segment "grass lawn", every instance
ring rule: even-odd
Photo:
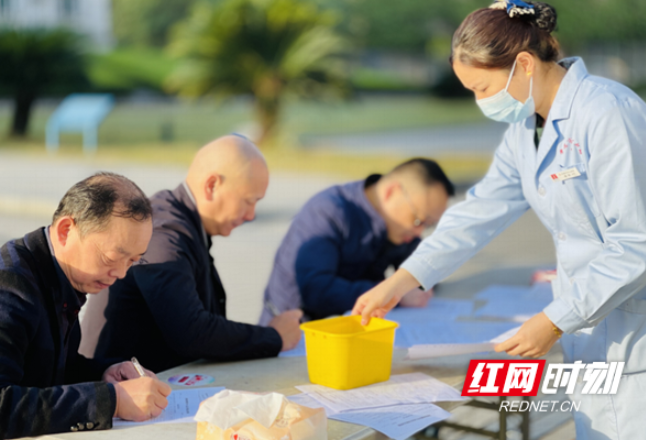
[[[383,97],[360,97],[349,102],[326,103],[306,101],[293,101],[286,103],[279,131],[291,146],[298,146],[300,137],[305,135],[372,132],[479,122],[486,120],[472,100],[439,100],[421,96]],[[106,119],[100,129],[100,144],[105,145],[117,145],[161,142],[164,132],[172,131],[172,142],[202,144],[215,137],[248,127],[254,120],[254,111],[249,99],[238,98],[219,103],[205,100],[191,103],[160,103],[118,104]],[[36,105],[30,125],[30,138],[37,141],[43,140],[46,121],[56,107],[51,104]],[[7,132],[10,124],[11,110],[10,106],[1,106],[0,111],[0,133]],[[79,143],[77,136],[63,137],[63,142]]]
[[[376,97],[372,96],[341,103],[322,103],[295,101],[287,104],[279,131],[280,145],[265,149],[265,154],[272,169],[280,170],[334,174],[346,177],[360,177],[372,172],[385,172],[405,158],[379,155],[341,155],[323,151],[311,151],[299,148],[302,137],[307,135],[372,132],[479,122],[485,119],[472,100],[445,101],[416,96],[392,97]],[[253,108],[248,99],[237,99],[219,103],[205,101],[181,103],[118,104],[102,125],[99,137],[100,146],[95,161],[123,160],[188,164],[197,148],[214,138],[235,131],[244,131],[253,121]],[[446,169],[451,178],[459,182],[473,181],[483,175],[490,161],[490,156],[458,155],[446,154],[435,157]],[[19,142],[0,138],[0,147],[30,154],[44,154],[44,130],[47,119],[56,106],[43,104],[36,107],[31,123],[29,140]],[[62,135],[60,154],[80,157],[81,135]],[[0,109],[0,133],[8,131],[12,109],[3,105]]]

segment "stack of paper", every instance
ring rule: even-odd
[[[430,402],[467,400],[457,390],[446,384],[422,373],[393,375],[389,381],[351,390],[341,391],[318,385],[307,385],[295,387],[304,393],[288,397],[296,403],[313,408],[324,408],[329,418],[370,427],[396,440],[403,440],[432,424],[448,418],[451,414]]]
[[[407,359],[413,360],[420,359],[446,356],[467,354],[474,353],[493,351],[495,345],[508,339],[515,335],[518,331],[520,327],[516,327],[500,335],[485,342],[475,343],[432,344],[418,345],[412,346],[408,351]]]

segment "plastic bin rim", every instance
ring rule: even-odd
[[[335,338],[347,338],[359,335],[363,335],[373,333],[384,331],[388,331],[393,330],[399,327],[399,323],[385,319],[379,318],[373,318],[371,319],[381,321],[387,325],[381,328],[352,333],[342,334],[334,333],[330,333],[324,330],[312,328],[310,326],[312,323],[321,321],[323,320],[319,320],[307,322],[300,325],[301,330],[314,332],[324,334],[328,337]],[[329,318],[326,319],[333,320],[337,320],[351,318],[355,317],[351,317],[341,316],[343,317]]]

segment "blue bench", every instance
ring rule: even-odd
[[[54,152],[58,150],[59,144],[59,136],[61,132],[74,132],[83,134],[83,149],[85,153],[94,153],[97,148],[99,126],[114,106],[114,97],[110,94],[72,94],[65,98],[47,122],[46,133],[46,143],[47,151]]]

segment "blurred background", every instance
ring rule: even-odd
[[[448,63],[451,35],[467,13],[489,3],[481,0],[400,0],[396,2],[369,0],[0,0],[0,145],[20,151],[42,151],[47,121],[63,97],[72,92],[111,93],[117,101],[98,131],[99,154],[161,162],[187,161],[194,150],[212,138],[234,131],[248,135],[262,144],[274,169],[303,170],[359,176],[393,158],[426,155],[441,160],[455,180],[470,183],[482,175],[505,126],[486,121],[453,74]],[[553,0],[559,14],[558,36],[565,55],[583,56],[591,72],[621,81],[638,91],[646,91],[645,2],[634,0]],[[80,151],[81,135],[63,134],[61,152],[74,155]]]
[[[506,126],[485,120],[471,94],[463,89],[448,65],[451,35],[468,13],[489,3],[481,0],[0,0],[0,244],[48,224],[60,198],[71,185],[98,170],[110,170],[129,176],[149,194],[179,185],[196,150],[210,140],[235,131],[256,140],[268,159],[272,176],[267,196],[258,206],[258,219],[236,230],[229,239],[216,238],[212,252],[228,293],[228,317],[255,324],[275,252],[293,216],[311,195],[330,185],[385,171],[413,155],[435,158],[461,190],[453,202],[463,199],[464,190],[483,176]],[[646,95],[646,2],[639,0],[551,0],[559,15],[557,34],[565,56],[582,56],[591,72],[619,81]],[[487,283],[527,283],[534,268],[554,266],[553,240],[530,211],[445,282],[465,282],[473,292],[486,287],[478,274],[488,274]],[[559,417],[533,424],[532,438],[551,439],[574,438],[571,418]],[[96,101],[67,108],[67,127],[58,108],[69,94],[90,94]],[[94,121],[88,130],[73,124],[87,117]],[[445,438],[472,438],[457,432]],[[518,430],[510,429],[508,438],[518,438]]]

